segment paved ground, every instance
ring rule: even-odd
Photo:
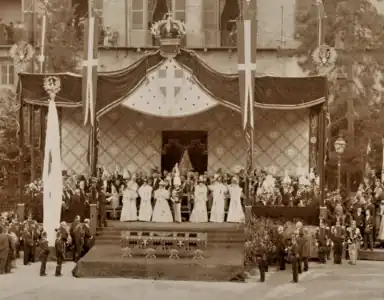
[[[276,299],[287,300],[326,300],[331,299],[346,300],[384,300],[384,263],[374,262],[366,262],[360,261],[357,266],[351,266],[345,263],[341,266],[312,264],[309,272],[302,276],[298,284],[291,283],[291,273],[287,271],[283,272],[270,271],[267,276],[267,282],[263,283],[257,282],[256,278],[252,278],[246,283],[219,283],[158,281],[119,279],[78,279],[71,277],[72,263],[65,263],[63,272],[64,276],[56,279],[53,275],[55,263],[48,263],[48,277],[42,278],[38,276],[39,263],[29,266],[22,266],[18,261],[18,266],[12,274],[0,276],[0,299],[15,300],[98,300],[117,300],[121,299],[140,300],[164,299],[171,300],[190,299],[209,300],[234,300],[261,299],[272,300]]]

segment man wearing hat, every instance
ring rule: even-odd
[[[83,243],[82,238],[82,227],[80,219],[80,216],[76,216],[76,217],[72,224],[71,223],[70,232],[71,238],[73,246],[73,262],[77,262],[81,255]],[[61,234],[60,233],[60,237],[61,241],[63,239]]]
[[[40,276],[46,276],[46,266],[49,254],[49,247],[47,239],[47,233],[44,231],[42,234],[40,242],[40,247],[41,251],[42,251],[40,256],[41,260],[40,272]]]
[[[62,264],[64,260],[65,250],[65,243],[63,240],[59,231],[57,231],[55,245],[55,249],[56,259],[57,263],[55,271],[55,276],[58,277],[62,276],[62,272],[61,274],[62,268]]]

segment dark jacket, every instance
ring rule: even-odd
[[[40,242],[40,248],[42,252],[44,255],[48,255],[49,254],[49,250],[48,241],[46,239],[42,239]]]
[[[0,258],[5,259],[7,258],[10,250],[10,248],[8,236],[7,234],[1,233],[0,236]]]
[[[310,255],[310,242],[309,237],[305,234],[300,234],[298,241],[298,249],[300,258],[308,258]]]

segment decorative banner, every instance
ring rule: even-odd
[[[60,91],[61,87],[60,78],[53,76],[49,76],[44,79],[44,89],[46,90],[50,97],[48,109],[47,126],[44,157],[43,176],[43,208],[44,212],[43,221],[44,230],[47,232],[47,238],[50,246],[54,246],[56,238],[56,234],[55,229],[59,226],[61,217],[63,189],[62,176],[60,140],[60,131],[58,115],[55,100],[56,94]]]
[[[254,94],[254,84],[256,68],[256,51],[257,25],[257,21],[253,19],[253,17],[248,8],[251,4],[244,10],[243,16],[244,20],[237,21],[237,33],[238,55],[239,85],[239,89],[243,120],[243,129],[245,130],[248,122],[253,129],[254,126],[254,116],[253,112]]]
[[[84,125],[86,125],[90,120],[91,126],[94,126],[96,110],[97,81],[97,71],[98,61],[97,57],[98,53],[98,44],[99,32],[98,19],[95,17],[93,9],[90,9],[89,14],[89,18],[85,21],[84,32],[84,50],[83,73],[83,87],[82,89],[84,105]]]
[[[335,49],[327,45],[323,44],[316,48],[312,55],[312,57],[318,68],[326,67],[330,67],[334,66],[335,63],[337,58],[337,53]]]

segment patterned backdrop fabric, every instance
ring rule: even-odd
[[[160,167],[162,147],[162,130],[204,130],[208,132],[208,172],[214,172],[220,168],[224,171],[237,171],[245,165],[246,157],[246,144],[243,132],[241,128],[241,119],[240,114],[222,106],[216,107],[194,116],[170,119],[145,115],[121,106],[112,110],[102,117],[99,122],[99,153],[98,164],[112,171],[118,166],[121,170],[126,168],[131,171],[140,170],[147,172],[154,167]],[[256,110],[255,115],[255,141],[254,164],[255,168],[262,168],[278,175],[283,175],[285,170],[294,174],[299,166],[308,171],[309,151],[309,110],[305,109],[294,111]],[[65,109],[62,115],[62,160],[64,169],[72,170],[77,173],[88,174],[89,168],[87,163],[88,131],[83,125],[83,117],[81,109]]]

